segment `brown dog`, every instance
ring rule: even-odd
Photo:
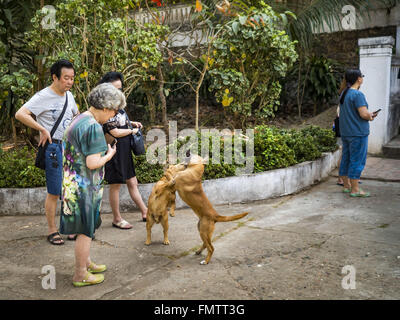
[[[151,241],[151,229],[154,223],[161,223],[164,235],[164,244],[169,245],[168,234],[168,209],[170,209],[170,215],[174,217],[175,205],[175,189],[171,182],[174,176],[177,172],[185,169],[184,165],[178,164],[180,165],[171,165],[165,172],[163,177],[154,185],[148,201],[148,208],[146,225],[147,233],[146,245],[150,245]]]
[[[203,159],[196,155],[192,155],[186,169],[182,171],[178,170],[173,176],[174,178],[169,185],[173,185],[178,192],[183,201],[188,204],[199,218],[198,229],[203,243],[201,248],[196,253],[198,256],[206,247],[208,252],[205,260],[201,261],[201,264],[208,264],[214,251],[214,247],[212,245],[212,234],[213,234],[216,222],[224,222],[237,220],[247,215],[247,212],[232,216],[222,216],[217,213],[203,191],[201,181],[204,169]]]

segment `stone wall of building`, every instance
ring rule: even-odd
[[[322,55],[335,60],[343,65],[344,69],[349,68],[359,67],[359,54],[358,39],[363,38],[387,36],[391,36],[396,39],[396,26],[390,26],[386,27],[378,27],[369,29],[337,32],[333,33],[327,33],[316,35],[316,39],[313,48],[314,53],[318,55]]]

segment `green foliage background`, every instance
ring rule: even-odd
[[[259,126],[254,129],[254,173],[291,166],[297,163],[314,160],[320,157],[322,152],[331,152],[337,149],[336,139],[334,131],[313,126],[298,130],[279,129],[274,127]],[[0,188],[23,188],[45,186],[44,172],[34,166],[35,152],[25,147],[6,152],[0,150]],[[163,164],[151,164],[147,161],[145,156],[134,157],[135,169],[139,183],[150,183],[158,181],[163,176],[164,168]],[[220,144],[220,164],[210,162],[205,168],[203,179],[213,179],[234,176],[237,167],[244,166],[239,163],[228,164],[223,162],[224,156],[224,142],[221,137]],[[177,142],[177,151],[186,150],[185,140]],[[198,150],[201,150],[202,135],[198,134]],[[241,157],[245,159],[246,144],[244,142]],[[210,144],[210,149],[209,157],[212,153],[212,148]],[[212,137],[205,137],[211,141]]]

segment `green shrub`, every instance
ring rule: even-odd
[[[330,129],[326,129],[316,126],[309,126],[307,127],[302,129],[301,132],[304,135],[309,135],[313,137],[314,137],[317,147],[320,152],[331,152],[336,151],[338,147],[336,141],[335,133],[331,130]]]
[[[36,153],[34,149],[28,149],[28,147],[22,147],[24,148],[14,149],[6,152],[0,151],[0,188],[17,188],[40,187],[45,186],[45,176],[44,171],[35,167],[34,164]]]
[[[288,146],[287,142],[288,138],[284,132],[273,127],[259,126],[255,128],[254,137],[255,172],[259,172],[286,167],[296,164],[296,159],[294,151]]]
[[[134,158],[135,170],[138,182],[142,184],[146,183],[150,183],[158,181],[163,175],[164,172],[163,165],[159,164],[150,164],[150,163],[146,161],[146,157],[147,156],[144,155],[140,156],[134,156]]]
[[[322,152],[334,152],[337,148],[336,139],[333,131],[314,126],[310,126],[300,130],[288,130],[265,126],[257,126],[254,131],[254,172],[259,172],[291,166],[301,162],[314,160],[320,157]],[[45,186],[45,177],[44,172],[34,166],[35,150],[26,147],[6,152],[0,151],[0,188],[12,187],[21,188]],[[224,163],[224,143],[231,142],[229,137],[220,137],[220,163],[212,163],[212,136],[203,137],[198,132],[198,151],[201,152],[201,139],[209,139],[209,163],[205,167],[203,179],[213,179],[234,176],[237,168],[244,165]],[[146,161],[146,156],[134,156],[135,169],[139,183],[152,183],[157,181],[162,177],[165,167],[161,164],[151,164]],[[188,145],[189,137],[174,142],[178,150]],[[246,157],[246,144],[242,142],[241,161]]]
[[[300,131],[292,130],[288,132],[287,145],[294,151],[295,155],[296,163],[299,163],[307,161],[312,161],[320,157],[321,157],[321,152],[318,148],[318,146],[315,138],[309,134]]]

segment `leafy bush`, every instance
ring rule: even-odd
[[[322,152],[331,152],[335,151],[338,147],[336,143],[336,139],[335,134],[332,130],[326,129],[316,126],[309,126],[305,128],[300,131],[305,135],[311,135],[315,140],[318,149]]]
[[[287,141],[288,146],[294,151],[295,155],[296,163],[300,163],[302,162],[315,160],[321,156],[321,152],[318,148],[315,138],[305,132],[292,130],[288,133],[289,137]]]
[[[143,184],[146,183],[150,183],[158,181],[163,175],[164,171],[163,166],[160,164],[150,164],[150,163],[146,161],[146,157],[147,156],[144,155],[140,156],[134,156],[135,171],[136,173],[138,182]]]
[[[288,130],[265,126],[257,126],[254,131],[254,172],[259,172],[291,166],[301,162],[314,160],[320,157],[322,152],[331,152],[337,150],[336,139],[332,130],[311,126],[298,130]],[[34,166],[35,151],[26,147],[6,152],[2,152],[0,147],[0,188],[11,187],[21,188],[45,186],[45,179],[44,172]],[[202,139],[209,139],[209,163],[205,167],[203,179],[213,179],[234,176],[237,168],[243,166],[239,161],[231,163],[224,163],[224,147],[225,143],[231,144],[230,138],[226,136],[217,138],[219,142],[219,153],[221,163],[213,163],[212,148],[213,134],[204,137],[199,132],[197,137],[198,149],[200,154]],[[158,181],[163,176],[164,168],[163,164],[152,164],[146,161],[146,156],[134,156],[135,169],[139,183],[150,183]],[[176,149],[189,148],[189,137],[175,141]],[[246,143],[242,143],[242,150],[237,150],[241,153],[239,159],[241,163],[245,158]]]
[[[310,126],[298,131],[293,129],[291,130],[279,129],[272,127],[260,126],[255,128],[254,150],[255,158],[255,172],[259,172],[274,169],[286,167],[306,161],[312,161],[320,157],[322,152],[334,152],[337,148],[336,139],[333,131],[315,126]]]
[[[259,172],[286,167],[296,164],[296,159],[294,151],[288,146],[287,142],[288,138],[284,132],[273,127],[261,126],[255,127],[254,140],[255,168],[255,172]]]
[[[0,188],[8,188],[10,187],[19,188],[38,187],[45,186],[45,178],[44,171],[35,167],[34,164],[36,154],[34,150],[23,147],[23,148],[12,150],[4,153],[0,147]]]
[[[247,117],[253,115],[258,118],[272,116],[277,109],[281,87],[279,81],[293,64],[297,58],[297,54],[295,50],[295,42],[292,42],[286,32],[282,30],[282,26],[287,18],[286,14],[294,15],[288,12],[281,14],[275,13],[269,5],[261,1],[259,9],[252,7],[241,13],[223,26],[220,34],[213,44],[212,53],[209,61],[210,73],[212,80],[209,90],[214,91],[217,101],[222,103],[223,107],[228,109],[241,118],[243,125]]]

